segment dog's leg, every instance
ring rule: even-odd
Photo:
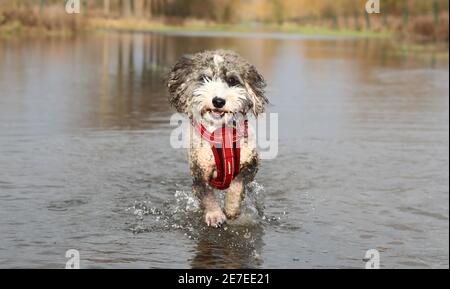
[[[242,177],[238,175],[231,183],[228,189],[226,194],[224,208],[226,217],[230,219],[234,219],[238,217],[240,213],[241,207],[241,203],[243,199],[244,195],[244,182]]]
[[[193,193],[200,199],[201,203],[205,211],[205,221],[208,226],[219,227],[226,221],[226,216],[222,211],[214,193],[214,190],[208,186],[200,185],[193,185]]]

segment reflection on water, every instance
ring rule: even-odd
[[[448,267],[448,179],[448,62],[433,55],[421,56],[397,53],[387,42],[380,40],[284,37],[277,34],[214,37],[200,34],[117,34],[111,33],[72,38],[9,39],[0,41],[0,267],[64,267],[64,252],[72,247],[81,251],[82,267],[196,268],[283,267],[364,267],[362,260],[367,249],[376,248],[381,252],[382,267]],[[170,128],[168,119],[172,112],[167,102],[165,76],[170,66],[183,54],[218,48],[235,49],[258,67],[269,81],[270,111],[279,113],[279,156],[274,160],[263,162],[257,181],[249,191],[245,206],[247,213],[239,220],[220,230],[203,227],[201,211],[189,191],[190,182],[186,158],[182,151],[173,150],[169,145]]]
[[[198,240],[195,255],[190,264],[192,268],[247,268],[258,267],[263,264],[260,255],[262,247],[262,241],[263,229],[260,227],[251,227],[244,230],[228,230],[219,232],[216,230],[209,230],[202,232]]]

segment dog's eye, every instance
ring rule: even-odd
[[[227,84],[231,87],[237,86],[241,84],[238,78],[234,76],[231,76],[227,78]]]
[[[198,81],[202,82],[206,81],[210,81],[211,80],[210,77],[209,77],[205,74],[203,74],[198,77]]]

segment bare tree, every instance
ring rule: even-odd
[[[139,18],[142,18],[144,14],[145,1],[143,0],[134,0],[134,4],[133,7],[134,11],[134,15]]]
[[[121,12],[122,15],[126,17],[130,17],[132,13],[132,1],[134,0],[120,0]]]
[[[103,3],[103,11],[105,15],[109,15],[110,11],[110,0],[104,0]]]

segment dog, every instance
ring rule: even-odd
[[[251,116],[256,117],[265,111],[268,100],[265,94],[266,83],[263,77],[256,68],[235,52],[223,50],[201,52],[191,55],[182,56],[171,69],[168,76],[167,85],[169,92],[169,102],[178,112],[187,115],[197,129],[193,129],[190,138],[190,147],[188,151],[190,168],[192,179],[192,192],[199,200],[205,212],[204,216],[207,226],[219,227],[227,221],[237,218],[241,211],[241,203],[244,197],[246,184],[252,181],[257,173],[260,161],[255,145],[245,140],[247,136],[246,117]],[[226,190],[224,205],[223,212],[215,196],[214,189]],[[211,143],[211,136],[219,132],[223,134],[217,138],[219,145]],[[203,133],[207,133],[206,139]]]

